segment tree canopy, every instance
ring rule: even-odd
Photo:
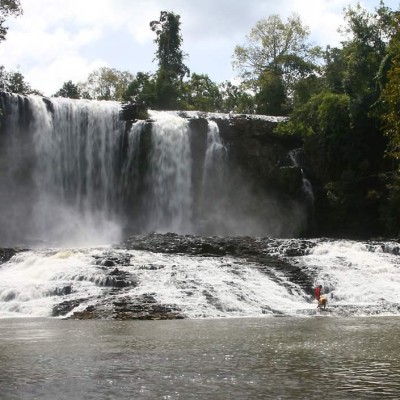
[[[127,71],[120,71],[114,68],[102,67],[89,74],[87,80],[78,84],[78,87],[82,97],[89,99],[100,100],[112,100],[119,101],[123,100],[125,91],[127,90],[129,84],[134,78],[133,74]]]
[[[8,29],[4,24],[7,18],[11,16],[20,16],[23,12],[20,2],[20,0],[1,0],[0,3],[0,42],[4,40],[6,36]]]
[[[158,69],[156,75],[156,90],[157,98],[156,105],[158,108],[171,109],[178,107],[183,78],[190,75],[190,71],[183,61],[186,56],[181,48],[183,40],[180,31],[180,16],[171,12],[161,11],[159,21],[151,21],[150,26],[151,30],[157,35],[154,41],[157,45],[155,56],[158,63]]]
[[[78,99],[81,97],[80,92],[80,91],[77,84],[76,86],[70,79],[69,81],[64,83],[62,87],[54,94],[54,97],[61,97],[74,99]]]
[[[280,114],[285,113],[285,103],[289,103],[296,83],[299,79],[309,75],[316,69],[315,61],[321,50],[317,47],[313,47],[308,43],[309,29],[303,25],[299,16],[294,14],[284,22],[279,15],[272,15],[265,19],[258,21],[247,37],[245,44],[236,46],[233,57],[233,65],[241,74],[243,79],[248,81],[255,92],[258,112],[263,113]]]

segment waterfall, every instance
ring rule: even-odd
[[[303,222],[302,210],[294,204],[279,203],[263,184],[249,179],[243,166],[238,165],[221,138],[218,125],[213,115],[181,116],[174,112],[151,112],[147,121],[127,122],[121,119],[121,105],[116,102],[77,100],[58,98],[47,99],[37,96],[23,96],[1,93],[0,100],[2,109],[0,143],[0,243],[4,246],[45,246],[102,244],[119,242],[124,235],[154,232],[173,232],[182,234],[223,235],[292,236]],[[312,193],[304,177],[304,189],[311,197]]]
[[[192,167],[191,160],[188,121],[170,114],[157,112],[152,112],[151,116],[156,119],[152,131],[152,146],[148,176],[150,182],[151,190],[149,194],[148,203],[149,218],[147,228],[151,231],[187,233],[192,231],[191,224],[192,201],[191,190],[191,171]]]
[[[52,99],[53,110],[49,114],[42,100],[36,97],[32,102],[35,107],[35,122],[32,130],[37,158],[37,169],[33,178],[40,194],[34,211],[35,221],[39,225],[36,230],[43,232],[62,226],[63,243],[71,235],[79,235],[79,244],[95,237],[96,242],[107,242],[118,237],[118,210],[120,206],[117,196],[118,178],[115,173],[124,126],[119,120],[118,115],[119,107],[117,103],[106,104],[102,102],[72,101],[61,99]]]
[[[1,198],[2,222],[11,227],[10,232],[2,232],[5,242],[21,241],[27,244],[46,242],[56,242],[80,244],[109,242],[119,236],[118,210],[116,165],[124,126],[119,119],[119,107],[117,103],[110,103],[79,100],[53,99],[45,103],[42,98],[34,96],[22,99],[18,96],[11,96],[10,104],[3,107],[5,115],[3,120],[2,163],[6,165],[0,184],[2,193],[8,193]],[[23,122],[23,114],[31,116]]]
[[[220,227],[224,225],[224,215],[223,210],[226,208],[224,204],[226,198],[220,189],[226,185],[227,172],[226,167],[227,150],[220,138],[218,125],[214,121],[210,121],[208,125],[207,138],[207,147],[205,155],[204,166],[200,197],[199,229],[203,230],[206,232],[215,230],[216,225]]]
[[[314,202],[314,195],[311,183],[307,178],[303,170],[304,169],[300,167],[299,158],[299,153],[300,149],[296,149],[289,152],[289,156],[291,161],[292,161],[293,166],[296,167],[300,168],[301,173],[302,177],[302,190],[307,201],[311,206]]]
[[[138,121],[129,128],[120,118],[120,107],[119,103],[55,98],[49,99],[33,96],[1,95],[3,115],[1,142],[0,206],[2,211],[0,233],[3,245],[59,245],[79,245],[117,242],[123,231],[139,233],[151,232],[204,233],[203,226],[216,224],[215,218],[223,192],[224,156],[226,150],[221,141],[217,124],[209,120],[207,136],[203,138],[205,144],[194,172],[193,163],[193,134],[189,126],[189,120],[170,113],[151,111],[151,122]]]

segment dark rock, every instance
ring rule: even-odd
[[[70,285],[60,288],[56,288],[53,292],[52,295],[59,296],[68,295],[72,293],[72,286]]]
[[[131,102],[124,103],[122,104],[122,108],[120,113],[121,117],[122,120],[127,121],[135,121],[140,119],[143,120],[147,119],[149,116],[148,114],[146,104],[133,101],[129,101]]]
[[[19,252],[24,251],[26,250],[11,248],[0,248],[0,264],[9,261],[13,256]]]
[[[84,301],[86,300],[82,299],[76,299],[74,300],[70,300],[64,301],[61,303],[53,307],[52,314],[53,317],[62,316],[66,315],[79,305]]]

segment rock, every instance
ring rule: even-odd
[[[53,317],[62,316],[66,315],[70,312],[75,308],[81,304],[81,302],[86,301],[83,299],[76,299],[74,300],[67,300],[53,307],[52,314]]]
[[[0,264],[9,261],[13,256],[19,252],[24,251],[26,251],[22,249],[8,248],[0,248]]]

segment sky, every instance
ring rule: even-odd
[[[256,22],[273,14],[279,14],[283,20],[293,13],[299,14],[303,23],[311,29],[310,41],[317,45],[339,45],[343,38],[337,31],[344,23],[344,8],[358,3],[354,0],[138,0],[20,0],[24,14],[17,18],[8,18],[6,24],[9,28],[6,40],[0,43],[0,65],[4,65],[6,69],[21,72],[31,86],[49,97],[61,88],[64,82],[71,80],[75,83],[87,80],[89,73],[101,67],[108,67],[133,73],[142,72],[153,72],[158,68],[153,56],[156,50],[155,37],[149,26],[150,21],[158,20],[161,11],[170,11],[181,16],[181,31],[183,39],[183,50],[188,56],[184,61],[192,72],[207,74],[216,83],[234,79],[238,73],[232,68],[232,57],[235,46],[243,43]],[[372,11],[379,5],[379,0],[362,0],[359,4]],[[386,0],[384,4],[398,11],[400,0]]]

